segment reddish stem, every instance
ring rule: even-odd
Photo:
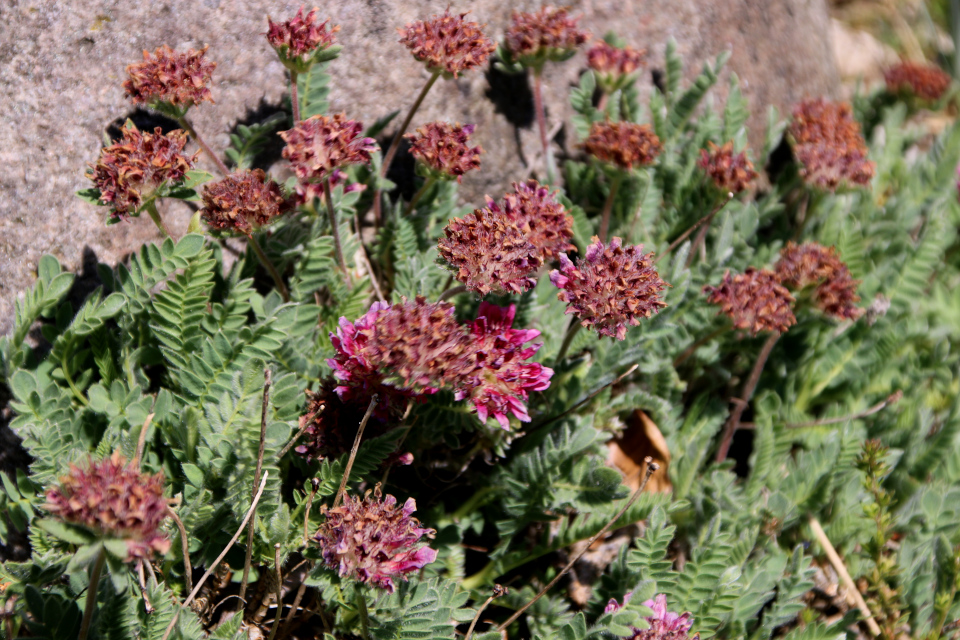
[[[739,426],[742,415],[751,399],[757,385],[764,366],[780,334],[775,332],[770,335],[765,342],[743,389],[740,399],[733,399],[734,407],[725,426],[719,449],[716,458],[716,462],[721,463],[727,458],[734,434]]]

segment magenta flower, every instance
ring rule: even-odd
[[[616,236],[605,246],[595,235],[584,256],[576,265],[564,254],[560,254],[561,269],[550,272],[550,281],[560,289],[557,297],[568,304],[566,314],[575,314],[584,328],[591,326],[600,334],[621,340],[625,338],[627,325],[637,326],[642,318],[650,317],[667,305],[660,298],[661,291],[668,286],[659,276],[653,264],[652,254],[642,254],[642,246],[622,246],[622,240]]]
[[[653,610],[653,615],[645,618],[649,625],[647,629],[634,628],[629,640],[686,640],[690,639],[689,632],[693,623],[693,619],[690,613],[678,614],[667,610],[666,596],[662,594],[657,594],[654,599],[645,601],[643,605]],[[628,603],[632,593],[627,593],[624,597],[623,606],[612,599],[606,605],[604,612],[609,613],[619,610]]]
[[[547,389],[554,371],[538,363],[526,362],[542,347],[540,343],[524,346],[541,334],[536,330],[511,329],[516,311],[515,304],[505,308],[482,301],[477,318],[470,326],[476,357],[476,370],[464,375],[456,390],[456,400],[470,399],[482,423],[490,416],[494,417],[504,429],[509,429],[509,413],[524,423],[531,421],[525,405],[529,392]]]
[[[268,32],[265,34],[269,43],[276,51],[282,63],[289,69],[296,72],[307,72],[312,65],[317,55],[336,44],[335,34],[340,30],[339,24],[328,29],[329,20],[317,21],[318,8],[313,8],[304,16],[304,9],[302,5],[294,18],[285,22],[275,23],[268,17]]]
[[[363,498],[347,496],[342,506],[330,509],[321,507],[326,519],[313,538],[321,545],[324,563],[340,575],[393,592],[395,577],[407,580],[407,576],[435,560],[438,551],[426,546],[419,546],[422,537],[434,538],[434,529],[420,527],[419,521],[412,516],[417,507],[413,498],[407,499],[402,508],[397,508],[396,498],[390,494],[381,500],[379,485],[371,497],[369,490]]]
[[[291,129],[280,133],[286,145],[283,151],[283,157],[289,160],[298,178],[302,182],[322,180],[332,175],[335,170],[353,164],[364,164],[370,162],[370,155],[376,148],[376,141],[371,138],[362,137],[363,125],[359,121],[349,120],[341,113],[331,116],[317,115],[299,122]]]

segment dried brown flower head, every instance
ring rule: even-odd
[[[937,66],[907,62],[901,62],[884,71],[884,77],[888,91],[892,93],[908,93],[924,100],[935,101],[940,99],[949,87],[951,82],[951,76]]]
[[[589,33],[578,30],[577,25],[580,18],[569,16],[568,9],[545,6],[536,12],[513,12],[511,25],[506,32],[505,43],[507,49],[517,61],[524,65],[536,68],[540,67],[547,61],[562,61],[572,56],[577,48],[588,40]]]
[[[621,89],[633,82],[646,56],[646,50],[638,49],[628,46],[618,48],[602,40],[595,43],[587,52],[588,66],[595,71],[598,84],[602,90],[609,94]]]
[[[535,286],[537,273],[545,261],[574,248],[570,241],[573,235],[571,217],[548,189],[531,179],[525,183],[514,183],[514,192],[506,195],[501,204],[488,199],[486,207],[464,217],[451,220],[438,244],[439,257],[456,271],[456,278],[471,290],[483,295],[491,293],[520,293]]]
[[[799,291],[809,286],[815,286],[814,299],[818,307],[828,315],[843,319],[858,319],[865,311],[855,306],[860,299],[856,292],[859,281],[853,279],[846,264],[840,260],[835,248],[822,246],[816,243],[805,243],[801,246],[790,241],[785,248],[781,250],[781,256],[774,268],[778,277],[786,287]]]
[[[402,507],[397,507],[397,500],[391,494],[383,498],[378,484],[372,496],[369,490],[363,498],[347,496],[341,506],[328,509],[325,504],[321,510],[326,519],[313,538],[320,544],[324,562],[328,567],[337,571],[341,577],[347,577],[362,583],[368,583],[391,592],[395,589],[394,579],[406,579],[407,574],[417,571],[436,559],[437,551],[421,544],[422,537],[433,538],[436,532],[432,529],[420,527],[419,521],[411,515],[417,510],[414,498],[408,498]]]
[[[83,468],[72,465],[68,474],[60,478],[60,485],[47,490],[45,508],[56,517],[66,522],[81,525],[99,535],[122,539],[127,545],[127,560],[151,558],[154,553],[165,554],[171,544],[161,529],[167,514],[167,503],[163,495],[163,474],[150,475],[140,473],[138,469],[128,465],[118,451],[110,457],[98,462],[92,460]]]
[[[139,131],[135,128],[124,126],[121,141],[101,149],[99,160],[86,173],[100,193],[100,203],[111,208],[114,218],[138,214],[144,203],[155,195],[162,186],[169,186],[182,181],[196,159],[196,154],[192,156],[184,155],[183,151],[188,139],[184,131],[178,129],[164,135],[158,126],[152,134]]]
[[[455,178],[459,181],[466,172],[480,167],[480,155],[483,149],[479,146],[469,147],[469,139],[475,129],[475,125],[464,125],[441,122],[433,122],[419,127],[415,134],[409,134],[405,136],[411,143],[410,153],[434,176],[440,178]]]
[[[406,46],[417,60],[426,64],[429,71],[442,73],[447,76],[457,77],[460,72],[485,65],[490,55],[496,48],[495,44],[484,35],[478,23],[464,20],[466,14],[454,15],[447,11],[426,21],[415,21],[398,30],[401,36],[400,42]]]
[[[203,219],[214,229],[230,230],[249,235],[275,218],[290,210],[292,206],[290,199],[285,197],[280,186],[276,182],[267,179],[265,173],[259,169],[235,172],[216,182],[206,183],[202,195],[204,206],[201,212]]]
[[[766,269],[760,270],[750,267],[742,274],[731,275],[728,270],[718,287],[705,286],[703,290],[708,297],[708,303],[721,305],[721,312],[729,316],[737,328],[748,330],[754,335],[764,330],[782,333],[797,322],[791,306],[795,299],[781,283],[774,272]]]
[[[560,257],[561,268],[550,273],[550,281],[561,290],[557,297],[568,304],[566,314],[576,314],[582,326],[592,327],[600,334],[621,340],[625,338],[627,325],[637,326],[642,318],[650,317],[667,305],[660,298],[661,291],[668,286],[659,276],[653,264],[653,254],[642,254],[642,246],[623,246],[620,238],[614,237],[606,247],[595,235],[583,258],[578,260],[576,266],[562,253]]]
[[[318,181],[329,177],[335,169],[354,164],[364,164],[370,162],[370,153],[376,149],[376,141],[371,138],[362,137],[363,126],[359,121],[348,120],[343,112],[332,116],[316,115],[299,122],[291,129],[279,133],[286,143],[282,156],[290,161],[299,180],[304,181]]]
[[[158,48],[152,55],[148,51],[143,52],[144,62],[129,65],[126,70],[129,77],[123,84],[127,94],[134,103],[155,106],[159,103],[165,103],[181,113],[185,113],[189,107],[207,101],[214,102],[208,86],[217,63],[205,60],[206,47],[198,51],[192,48],[180,54],[165,45]]]
[[[875,165],[867,159],[868,151],[858,123],[853,119],[851,106],[847,103],[835,103],[819,98],[802,102],[795,106],[789,132],[793,142],[794,154],[801,167],[800,174],[807,183],[818,188],[833,191],[844,185],[868,185],[874,174]]]
[[[599,160],[625,170],[651,165],[662,150],[662,144],[650,126],[627,122],[594,122],[588,136],[582,145],[586,152]]]
[[[725,193],[735,194],[745,190],[758,175],[745,152],[734,153],[732,141],[725,143],[722,147],[718,147],[710,141],[708,150],[700,150],[701,157],[698,163],[716,187]]]
[[[302,5],[294,18],[285,22],[275,23],[268,17],[268,31],[266,35],[268,42],[277,52],[285,67],[297,72],[306,72],[314,62],[316,54],[336,45],[336,34],[340,29],[339,25],[326,28],[330,20],[317,21],[318,8],[313,8],[304,16],[304,8]]]

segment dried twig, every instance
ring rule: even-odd
[[[145,441],[147,432],[154,416],[154,412],[147,415],[139,434],[137,446],[134,458],[132,462],[132,466],[137,469],[139,469],[145,446]]]
[[[341,503],[345,496],[347,483],[361,442],[363,432],[370,417],[375,407],[379,400],[378,394],[374,394],[362,419],[356,436],[344,471],[339,489],[333,505],[335,509]]]
[[[272,382],[272,373],[268,367],[264,371],[264,382],[261,412],[261,421],[258,454],[253,484],[255,493],[260,480],[265,449],[265,440],[270,389]],[[245,608],[246,602],[245,598],[251,563],[256,520],[254,517],[249,525],[244,566],[239,593],[240,606]]]
[[[507,588],[499,584],[494,584],[493,592],[481,606],[478,610],[468,629],[467,633],[464,640],[470,640],[471,637],[482,613],[493,600],[507,594],[508,592]]]
[[[304,420],[304,423],[278,454],[277,459],[281,460],[286,454],[296,443],[310,425],[310,422]],[[315,415],[320,415],[325,410],[326,406],[321,406]]]
[[[152,605],[149,599],[144,572],[144,566],[145,560],[141,559],[137,563],[137,570],[139,585],[144,603],[144,608],[147,615],[154,613],[155,609]]]
[[[311,478],[312,490],[309,496],[305,510],[303,533],[303,543],[305,546],[308,542],[308,532],[309,518],[313,500],[314,500],[317,492],[321,483],[317,478]]]
[[[833,546],[819,522],[812,514],[808,520],[811,529],[846,588],[847,597],[850,604],[859,607],[872,636],[877,636],[881,635],[881,630],[863,597],[857,588],[838,553]]]
[[[254,512],[265,488],[269,475],[269,471],[265,471],[259,487],[252,503],[239,527],[231,539],[221,553],[207,569],[201,578],[190,593],[182,605],[182,607],[187,607],[195,598],[208,578],[212,575],[216,568],[237,541],[246,527]],[[167,640],[171,633],[179,618],[180,609],[178,608],[170,622],[161,640]]]
[[[898,390],[879,403],[859,413],[845,416],[818,420],[800,423],[789,423],[785,425],[788,428],[801,428],[821,426],[845,422],[860,419],[877,413],[887,407],[898,402],[903,396],[902,390]]]
[[[740,398],[731,398],[734,405],[724,429],[715,462],[720,463],[726,460],[734,435],[738,428],[743,413],[751,399],[757,385],[764,366],[780,334],[774,331],[766,340],[745,384]]]
[[[301,581],[291,608],[288,614],[282,630],[282,636],[286,636],[291,626],[302,601],[304,595],[306,591],[307,585],[305,581]],[[288,573],[288,577],[292,571]]]
[[[653,473],[658,470],[660,466],[648,456],[644,458],[646,468],[644,476],[638,488],[620,510],[605,524],[603,528],[588,540],[578,553],[574,555],[557,576],[546,585],[538,594],[519,609],[509,618],[497,628],[497,631],[503,631],[525,611],[546,594],[574,565],[587,551],[590,547],[608,531],[639,498]]]
[[[544,422],[537,425],[536,429],[552,423],[563,418],[587,403],[607,388],[617,384],[637,370],[640,365],[634,364],[625,372],[613,380],[601,386],[592,392],[587,396],[556,416],[550,417]]]
[[[192,569],[189,551],[189,543],[185,527],[182,521],[172,507],[168,507],[168,512],[170,516],[176,524],[180,533],[183,559],[184,563],[184,573],[187,592],[192,591]]]
[[[275,546],[275,553],[274,564],[276,576],[276,601],[277,607],[275,617],[268,640],[274,640],[279,627],[280,622],[282,618],[282,579],[280,558],[281,550],[281,544],[277,543]]]

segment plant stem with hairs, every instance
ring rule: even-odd
[[[156,200],[154,197],[147,201],[144,207],[147,212],[164,237],[167,238],[171,237],[169,232],[162,219],[156,205]]]
[[[267,416],[272,378],[271,371],[268,367],[264,372],[264,383],[261,412],[261,423],[258,453],[253,486],[253,495],[255,495],[261,476],[265,447],[265,440]],[[245,606],[245,597],[252,557],[254,532],[256,519],[252,518],[248,531],[246,553],[239,594],[239,599],[241,607]]]
[[[534,96],[535,110],[546,169],[546,182],[552,186],[555,181],[555,174],[554,161],[551,147],[547,132],[545,109],[542,97],[542,67],[536,67],[533,69],[534,81]]]
[[[739,426],[742,415],[751,399],[757,385],[764,366],[780,334],[774,331],[767,339],[763,345],[744,387],[740,399],[732,399],[734,406],[725,426],[716,458],[716,463],[721,463],[727,458],[734,434]]]
[[[341,504],[346,494],[346,488],[349,478],[361,441],[363,432],[370,417],[379,399],[378,395],[374,394],[362,419],[356,436],[342,477],[340,486],[333,505],[335,508]]]
[[[93,613],[96,607],[98,586],[106,558],[106,550],[101,547],[94,564],[91,574],[90,581],[87,592],[83,616],[80,629],[78,636],[78,640],[86,640],[92,619]]]
[[[290,302],[290,297],[289,291],[284,282],[281,275],[273,263],[266,254],[259,243],[252,234],[248,238],[248,242],[261,263],[270,275],[284,302]]]
[[[410,216],[413,212],[417,203],[422,197],[433,185],[437,180],[436,176],[430,175],[425,181],[418,191],[413,196],[409,202],[404,212],[405,217]]]
[[[386,153],[380,171],[380,177],[385,177],[396,154],[403,136],[427,94],[440,76],[440,72],[434,72],[422,89],[401,125],[396,132]],[[379,225],[381,218],[381,192],[378,186],[374,193],[374,213],[375,223]]]
[[[564,338],[557,356],[555,366],[560,364],[565,357],[574,338],[581,328],[583,326],[574,318],[572,318],[565,333]]]
[[[292,126],[296,126],[300,121],[300,109],[298,91],[298,72],[291,70],[290,72],[290,82],[291,86],[290,91],[291,96]]]
[[[333,201],[332,193],[329,178],[325,178],[323,182],[324,188],[324,192],[329,220],[331,225],[331,229],[337,261],[344,274],[348,286],[352,287],[351,278],[345,260],[342,248],[336,212]]]
[[[609,192],[603,207],[601,219],[601,224],[599,232],[599,238],[601,242],[606,242],[609,230],[610,220],[614,202],[624,177],[622,172],[618,172],[616,176],[611,183]]]
[[[205,142],[185,116],[181,116],[177,121],[197,143],[205,154],[214,161],[219,171],[225,176],[229,175],[230,171],[222,160],[216,154],[209,145]]]

